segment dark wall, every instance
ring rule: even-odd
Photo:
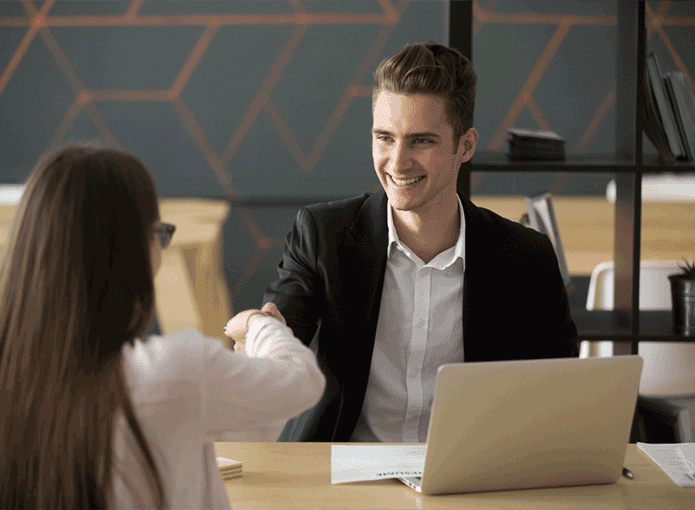
[[[374,189],[379,185],[372,168],[370,149],[370,76],[379,61],[400,51],[406,43],[428,40],[448,43],[447,2],[439,1],[340,0],[332,1],[149,1],[141,2],[72,0],[26,3],[0,0],[0,182],[22,183],[41,152],[66,141],[98,139],[136,153],[151,168],[161,196],[252,200],[233,210],[225,227],[225,269],[236,310],[259,305],[263,290],[274,277],[283,239],[301,202],[349,196]],[[614,98],[617,3],[609,1],[482,1],[474,3],[473,60],[479,79],[474,125],[481,134],[478,150],[506,152],[504,132],[508,126],[553,129],[566,138],[568,153],[613,153],[615,125]],[[695,6],[689,2],[649,2],[649,49],[656,51],[664,70],[695,70]],[[486,174],[472,187],[475,195],[524,195],[548,188],[559,194],[602,195],[612,175]],[[260,231],[261,242],[249,234]]]

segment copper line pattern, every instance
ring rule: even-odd
[[[266,243],[265,247],[258,247],[254,252],[236,283],[232,292],[234,297],[240,294],[246,284],[248,283],[269,250],[271,243]],[[284,239],[279,239],[283,242],[280,246],[284,246]]]
[[[265,106],[270,97],[272,91],[280,77],[285,67],[290,60],[292,53],[299,43],[308,29],[308,26],[298,26],[280,54],[257,94],[251,103],[245,115],[224,151],[222,155],[222,160],[226,166],[239,149],[247,134],[260,112]]]
[[[218,29],[219,25],[215,23],[208,26],[192,51],[171,88],[168,95],[169,100],[177,98],[185,87],[200,60],[207,50],[212,40]]]
[[[214,150],[192,113],[180,96],[172,101],[173,106],[193,139],[199,147],[205,159],[230,198],[237,198],[235,192],[231,188],[229,180],[225,172],[225,166]]]
[[[32,25],[25,35],[5,68],[0,76],[0,96],[1,96],[11,77],[24,56],[34,37],[38,29],[36,26]]]
[[[275,128],[279,134],[281,139],[285,144],[297,162],[299,166],[303,171],[307,171],[311,170],[308,159],[304,155],[301,148],[296,140],[292,135],[289,127],[285,122],[272,100],[268,100],[265,106],[265,111]]]
[[[229,14],[201,15],[197,14],[176,16],[172,15],[159,15],[137,16],[133,18],[127,18],[123,16],[58,16],[47,18],[47,26],[54,27],[93,26],[103,27],[126,26],[176,26],[209,25],[217,21],[220,25],[326,25],[337,24],[362,25],[391,23],[390,14],[315,14],[304,12],[292,14]]]
[[[472,36],[476,37],[479,31],[481,30],[485,23],[489,21],[489,13],[495,8],[495,0],[485,0],[485,6],[481,6],[479,1],[474,0],[472,4],[473,18]]]
[[[243,224],[246,228],[253,240],[255,245],[259,247],[268,243],[266,236],[264,236],[260,228],[248,209],[245,207],[235,207],[235,210]]]
[[[574,151],[577,153],[585,153],[589,144],[595,135],[605,116],[615,102],[616,94],[616,82],[614,81],[592,118],[579,140],[575,146]]]
[[[14,16],[16,17],[0,17],[0,28],[8,27],[12,28],[13,27],[31,27],[31,20],[25,17],[20,17]]]
[[[294,11],[298,14],[304,14],[307,12],[301,0],[288,0],[288,2]]]
[[[101,137],[113,146],[120,148],[120,145],[115,137],[96,108],[91,102],[90,96],[81,83],[68,60],[62,52],[57,42],[51,32],[46,26],[42,26],[39,31],[39,35],[70,82],[78,98],[84,105],[85,111],[97,128]],[[43,6],[41,11],[37,11],[32,1],[23,1],[22,5],[28,15],[34,18],[42,16],[43,9],[49,9],[52,5],[52,0],[48,0]]]
[[[233,202],[238,199],[238,195],[231,185],[231,180],[226,171],[226,163],[218,156],[196,120],[193,114],[183,100],[180,95],[200,59],[204,54],[217,30],[219,24],[214,24],[208,27],[192,52],[182,71],[167,95],[194,140],[201,150],[206,161],[215,174],[216,178],[227,195]],[[264,236],[258,224],[247,208],[237,207],[235,211],[244,227],[249,233],[256,247],[254,254],[234,286],[231,299],[235,299],[239,292],[248,281],[270,247],[284,243],[284,239],[269,239]]]
[[[507,13],[485,12],[484,23],[532,25],[533,24],[556,25],[564,24],[573,25],[593,25],[608,26],[617,24],[617,17],[610,15],[582,15],[560,14],[526,13]]]
[[[695,25],[695,19],[677,16],[669,16],[665,15],[661,17],[661,26],[690,26]]]
[[[369,86],[353,86],[350,92],[354,97],[367,97],[372,98],[373,87]]]
[[[29,21],[29,29],[0,76],[0,96],[8,83],[14,72],[26,53],[37,32],[41,30],[45,23],[46,15],[56,0],[47,0],[38,12],[32,2],[22,2],[23,7],[31,19]]]
[[[142,6],[145,0],[133,0],[129,6],[126,12],[124,13],[123,18],[127,20],[134,20],[136,17],[138,12]]]
[[[330,116],[307,159],[307,164],[303,171],[312,171],[329,142],[333,134],[341,123],[348,110],[355,98],[353,92],[353,88],[357,87],[364,82],[370,71],[376,62],[380,53],[394,30],[396,24],[381,26],[371,46],[364,56],[354,75]]]
[[[511,108],[503,120],[497,132],[488,145],[487,149],[493,151],[499,150],[505,139],[506,129],[514,123],[518,118],[541,78],[569,32],[571,25],[565,23],[561,23],[551,38],[538,60],[522,88],[513,103]]]
[[[93,103],[91,98],[91,94],[84,88],[71,66],[68,60],[62,52],[53,35],[48,29],[44,28],[40,33],[41,37],[58,64],[71,83],[79,101],[83,104],[85,112],[95,125],[100,135],[107,143],[116,147],[120,148],[120,145],[116,138]]]
[[[333,134],[342,121],[357,94],[361,88],[358,84],[363,83],[395,27],[395,23],[381,27],[369,49],[365,54],[353,77],[340,98],[317,140],[308,157],[304,156],[303,152],[280,113],[270,99],[266,102],[265,110],[281,138],[288,148],[303,171],[308,172],[313,170]],[[401,2],[402,12],[407,6],[408,2]],[[396,23],[401,16],[397,13]]]
[[[394,24],[398,22],[409,0],[405,2],[401,0],[402,8],[397,10],[392,4],[390,0],[377,0],[381,7],[383,11],[386,18],[383,23],[390,24]]]
[[[671,1],[665,0],[659,4],[658,10],[657,8],[657,13],[660,18],[664,17],[669,7]],[[647,3],[645,1],[645,7],[647,7]]]
[[[79,97],[76,97],[73,103],[58,127],[51,144],[51,149],[57,148],[60,144],[77,117],[82,110],[83,105]]]
[[[104,101],[133,102],[155,102],[168,101],[166,90],[88,90],[91,100],[95,102]]]
[[[539,128],[545,130],[551,130],[551,126],[543,114],[539,106],[536,102],[532,95],[529,95],[524,101],[525,104]]]

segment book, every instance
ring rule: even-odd
[[[671,77],[670,78],[669,73],[664,73],[664,87],[669,103],[671,107],[677,130],[681,143],[683,153],[688,159],[692,159],[692,154],[688,145],[683,123],[682,117],[679,110],[676,94]]]
[[[646,86],[646,98],[643,99],[640,113],[645,133],[659,153],[660,158],[666,163],[673,163],[674,157],[669,147],[661,120],[656,113],[656,102],[650,81],[645,76]]]
[[[676,119],[683,146],[689,160],[695,159],[695,96],[685,74],[681,72],[667,72],[665,75],[665,82],[667,86],[667,90],[672,94],[674,101],[674,115]]]
[[[676,124],[672,113],[672,109],[667,97],[662,76],[656,56],[652,51],[647,56],[647,82],[650,86],[655,99],[654,108],[655,114],[663,127],[670,151],[675,158],[682,158],[686,157],[683,152]]]

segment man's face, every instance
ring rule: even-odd
[[[463,136],[454,152],[453,127],[447,122],[444,98],[427,95],[404,95],[382,90],[378,95],[373,107],[372,151],[375,170],[393,208],[402,211],[435,210],[441,204],[455,196],[457,177],[460,164],[472,156],[472,150],[466,150]]]

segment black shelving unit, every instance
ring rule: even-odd
[[[573,309],[572,314],[579,331],[578,340],[616,340],[616,352],[637,354],[638,342],[643,341],[670,342],[694,342],[695,338],[673,334],[671,312],[640,312],[638,306],[640,267],[641,187],[643,174],[695,172],[693,161],[665,164],[656,157],[643,156],[642,138],[643,128],[640,111],[646,96],[646,47],[645,4],[643,0],[619,0],[617,20],[616,83],[616,154],[595,156],[569,155],[564,162],[528,162],[508,161],[504,153],[476,153],[470,162],[462,165],[458,180],[459,190],[470,197],[471,172],[598,172],[615,174],[616,188],[614,242],[615,311],[587,311],[583,309]],[[449,44],[459,50],[473,62],[471,30],[473,19],[472,0],[451,0],[449,4]]]

